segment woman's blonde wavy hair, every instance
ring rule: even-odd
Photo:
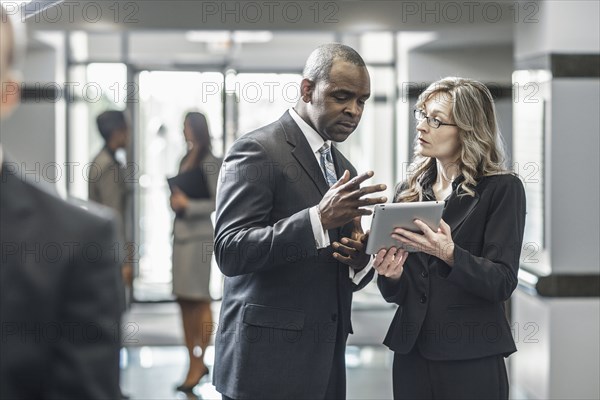
[[[449,96],[451,104],[450,116],[459,129],[460,156],[458,160],[460,173],[465,177],[455,190],[461,195],[475,196],[474,188],[478,178],[485,176],[509,173],[505,166],[504,143],[498,127],[494,103],[491,93],[485,85],[475,80],[456,77],[446,77],[430,85],[419,97],[416,104],[416,108],[423,109],[426,102],[436,95],[445,95]],[[398,188],[395,198],[396,202],[414,202],[423,200],[423,178],[434,176],[437,172],[436,158],[421,156],[417,150],[417,142],[415,142],[415,150],[412,163],[409,168],[409,176],[405,184]]]

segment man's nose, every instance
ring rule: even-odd
[[[360,115],[361,111],[361,108],[357,101],[352,101],[347,104],[345,111],[349,114],[353,116],[357,116]]]

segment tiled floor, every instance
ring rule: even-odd
[[[188,396],[173,389],[183,380],[187,363],[178,306],[174,303],[136,303],[124,318],[125,346],[122,352],[122,362],[121,385],[124,393],[130,395],[132,399],[154,400],[181,399],[222,399],[211,383],[212,376],[204,378],[195,389],[195,395]],[[392,353],[381,344],[394,312],[394,308],[385,303],[377,292],[369,289],[356,293],[353,305],[353,322],[355,334],[350,336],[346,352],[347,376],[347,399],[383,400],[392,398],[391,370],[392,360]],[[210,346],[204,360],[211,371],[214,361],[214,348]],[[511,386],[511,399],[524,400],[528,398],[517,388]],[[220,302],[213,302],[213,313],[217,322]]]
[[[211,383],[211,377],[204,378],[194,390],[195,394],[187,396],[183,393],[174,391],[174,387],[184,378],[186,359],[186,349],[181,346],[152,346],[148,347],[132,347],[124,351],[125,355],[122,372],[122,388],[124,393],[130,395],[132,399],[221,399],[220,395]],[[385,347],[359,346],[349,346],[346,354],[348,390],[348,399],[391,399],[391,355]],[[206,363],[212,370],[214,350],[211,346],[207,351]]]
[[[176,303],[135,303],[123,321],[125,347],[122,351],[122,363],[121,384],[123,392],[133,399],[221,399],[220,395],[211,383],[212,377],[204,378],[195,389],[195,395],[187,396],[183,393],[174,391],[174,387],[184,378],[187,362],[178,307]],[[353,309],[353,322],[355,334],[350,337],[346,353],[348,392],[348,399],[391,399],[391,352],[381,344],[388,325],[393,315],[394,308],[384,302],[376,291],[366,289],[356,294]],[[214,349],[211,345],[206,351],[205,361],[211,371],[214,360]],[[220,302],[213,302],[213,313],[217,322]]]

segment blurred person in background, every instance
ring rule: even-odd
[[[119,370],[121,277],[112,246],[116,239],[116,224],[113,212],[107,208],[86,203],[87,212],[78,204],[64,201],[23,180],[21,173],[0,145],[0,233],[2,252],[0,267],[0,315],[2,330],[0,353],[0,399],[116,399],[120,398],[119,383]],[[1,90],[0,119],[5,119],[19,103],[17,69],[20,54],[24,52],[24,25],[6,14],[5,8],[0,7],[0,68]]]
[[[129,218],[130,214],[133,189],[130,183],[133,178],[131,169],[127,167],[126,158],[126,149],[130,142],[131,130],[126,114],[122,111],[110,110],[100,114],[96,120],[98,130],[104,141],[104,146],[92,161],[92,165],[88,170],[88,190],[89,200],[102,204],[113,209],[118,217],[119,231],[118,247],[116,252],[122,263],[121,269],[123,278],[126,304],[122,305],[124,310],[129,302],[129,291],[131,287],[133,278],[133,269],[132,262],[134,255],[134,249]]]
[[[180,391],[190,392],[209,371],[204,362],[205,352],[214,330],[211,307],[211,296],[209,291],[210,273],[212,257],[214,231],[210,217],[215,208],[216,189],[221,162],[212,152],[212,147],[207,120],[203,114],[198,112],[190,112],[185,115],[183,130],[188,149],[180,164],[179,171],[182,187],[173,186],[169,204],[176,215],[173,228],[173,253],[172,257],[173,291],[181,310],[186,345],[189,356],[189,368],[183,383],[175,388]],[[196,191],[201,198],[195,198],[191,193]]]

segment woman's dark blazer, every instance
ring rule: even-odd
[[[378,279],[378,286],[386,301],[399,305],[384,342],[393,351],[402,354],[409,353],[416,343],[422,355],[430,360],[453,360],[478,358],[498,354],[508,355],[516,350],[510,327],[505,315],[504,303],[511,295],[517,285],[517,275],[525,221],[525,195],[523,186],[519,178],[511,174],[482,177],[475,188],[475,197],[456,195],[457,180],[453,184],[453,194],[447,199],[442,218],[450,225],[455,246],[453,268],[438,258],[419,252],[410,254],[405,262],[404,271],[399,281],[393,282],[380,275]]]

